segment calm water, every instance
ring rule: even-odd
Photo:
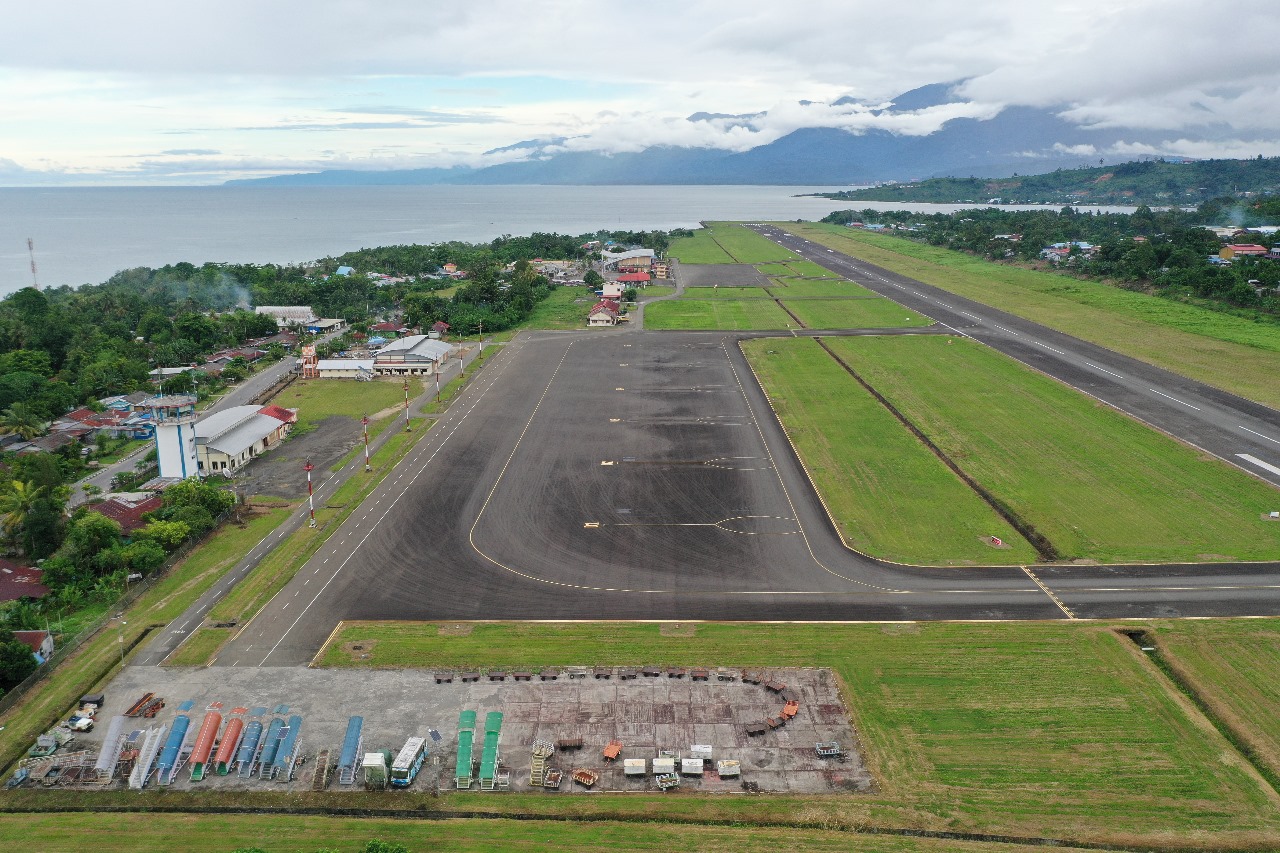
[[[102,282],[120,269],[182,262],[305,262],[363,247],[456,240],[485,241],[504,234],[523,235],[537,231],[579,234],[596,231],[695,227],[700,220],[819,219],[833,210],[854,207],[948,211],[962,206],[852,203],[796,196],[842,188],[754,186],[428,186],[305,188],[251,187],[132,188],[0,188],[0,296],[31,284],[26,239],[33,238],[41,286]]]
[[[639,186],[613,187],[535,186],[482,187],[426,186],[416,187],[259,188],[251,187],[134,188],[0,188],[0,295],[31,284],[26,239],[33,238],[41,286],[102,282],[120,269],[180,262],[305,262],[363,247],[456,240],[485,241],[504,234],[523,235],[537,231],[579,234],[601,229],[618,230],[693,227],[702,219],[817,219],[844,205],[822,199],[796,198],[796,194],[831,190],[827,187],[691,186]]]

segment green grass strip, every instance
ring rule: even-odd
[[[964,296],[1275,408],[1280,408],[1280,384],[1274,380],[1280,373],[1280,324],[1269,318],[1252,320],[1069,276],[997,264],[973,256],[896,238],[827,225],[778,223],[782,227],[804,237],[945,290]]]
[[[648,329],[701,330],[782,330],[798,325],[774,301],[766,299],[743,300],[721,299],[693,300],[689,299],[678,299],[655,304],[646,308],[645,324]]]
[[[784,300],[783,305],[810,329],[866,329],[908,327],[920,327],[932,325],[933,320],[901,306],[886,298],[871,299],[810,299]]]
[[[936,336],[831,338],[826,343],[901,411],[965,471],[1049,539],[1064,558],[1106,562],[1280,560],[1280,525],[1262,520],[1260,515],[1278,505],[1275,489],[1229,465],[1203,455],[1130,418],[971,340]]]
[[[845,542],[858,551],[898,562],[935,565],[1018,564],[1036,560],[1035,551],[1017,532],[905,428],[812,339],[747,340],[741,345]],[[996,535],[1010,546],[1003,549],[990,547],[984,538]]]

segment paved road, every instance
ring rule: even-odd
[[[1256,403],[1068,335],[837,252],[770,225],[752,225],[753,229],[804,257],[927,316],[933,317],[947,328],[977,340],[1036,369],[1050,375],[1169,434],[1206,451],[1274,485],[1280,485],[1280,413]]]
[[[341,619],[624,619],[829,620],[1055,619],[1092,617],[1280,614],[1280,565],[938,568],[889,565],[851,552],[841,544],[739,351],[736,335],[633,330],[578,334],[523,334],[493,361],[403,464],[218,658],[221,666],[297,665],[308,662]]]

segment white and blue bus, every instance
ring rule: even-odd
[[[410,737],[402,748],[392,764],[391,773],[391,785],[397,787],[407,787],[412,784],[419,772],[425,760],[427,752],[425,739],[420,737]]]

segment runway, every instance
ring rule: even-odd
[[[524,333],[501,351],[388,479],[218,657],[219,666],[298,665],[310,660],[341,619],[508,619],[561,620],[664,619],[823,621],[986,620],[1280,614],[1280,566],[1274,564],[1187,566],[932,568],[886,564],[852,552],[842,545],[738,348],[736,334],[607,330],[596,333]]]

